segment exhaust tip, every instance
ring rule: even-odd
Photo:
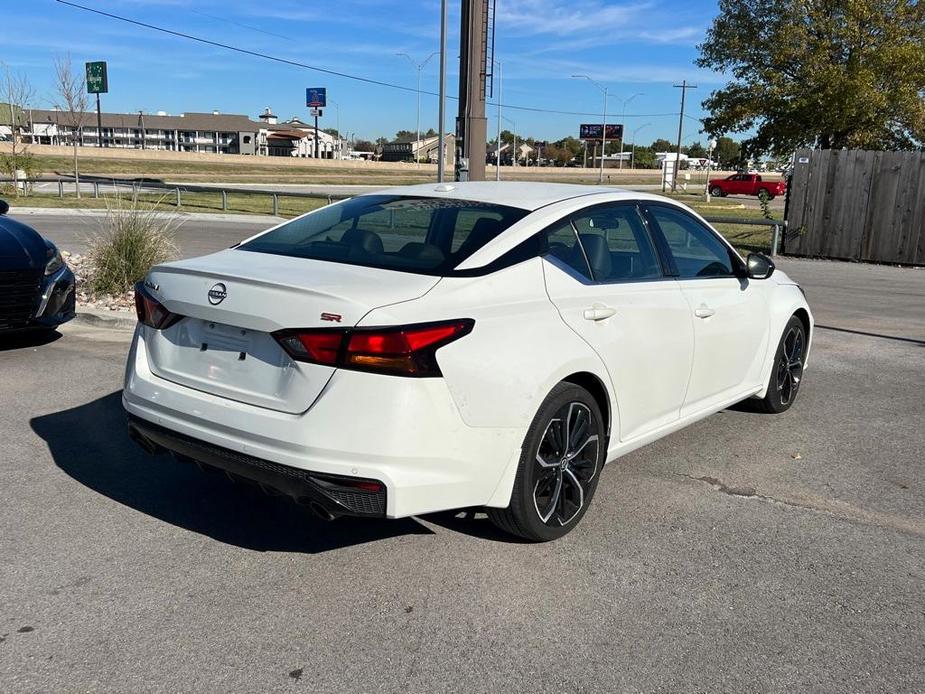
[[[310,510],[318,517],[321,519],[329,522],[335,520],[336,516],[319,503],[315,501],[310,501],[308,505]]]

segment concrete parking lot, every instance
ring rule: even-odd
[[[524,545],[499,534],[481,514],[447,514],[397,521],[315,520],[307,510],[174,461],[146,456],[126,437],[119,392],[129,334],[71,325],[50,340],[5,339],[0,352],[0,692],[90,691],[535,692],[914,692],[925,686],[925,271],[813,261],[782,260],[779,266],[803,283],[819,326],[800,398],[789,413],[771,417],[735,407],[633,453],[605,469],[593,506],[579,527],[559,543]],[[240,221],[180,238],[184,255],[225,247],[257,228]],[[73,231],[38,219],[31,223],[62,244]]]

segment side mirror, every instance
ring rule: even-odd
[[[769,257],[761,253],[750,253],[747,257],[747,276],[752,279],[760,280],[769,278],[773,273],[775,269],[775,265]]]
[[[9,210],[9,205],[7,201],[0,199],[0,215],[6,215]]]

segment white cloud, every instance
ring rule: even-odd
[[[649,2],[607,5],[596,0],[507,0],[500,5],[498,20],[513,35],[533,35],[550,34],[563,36],[589,30],[596,34],[623,28],[630,23],[634,24],[653,8],[653,4]]]

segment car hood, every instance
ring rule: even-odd
[[[0,216],[0,270],[30,269],[43,267],[46,260],[47,248],[43,239],[35,230],[15,220],[4,216]]]

